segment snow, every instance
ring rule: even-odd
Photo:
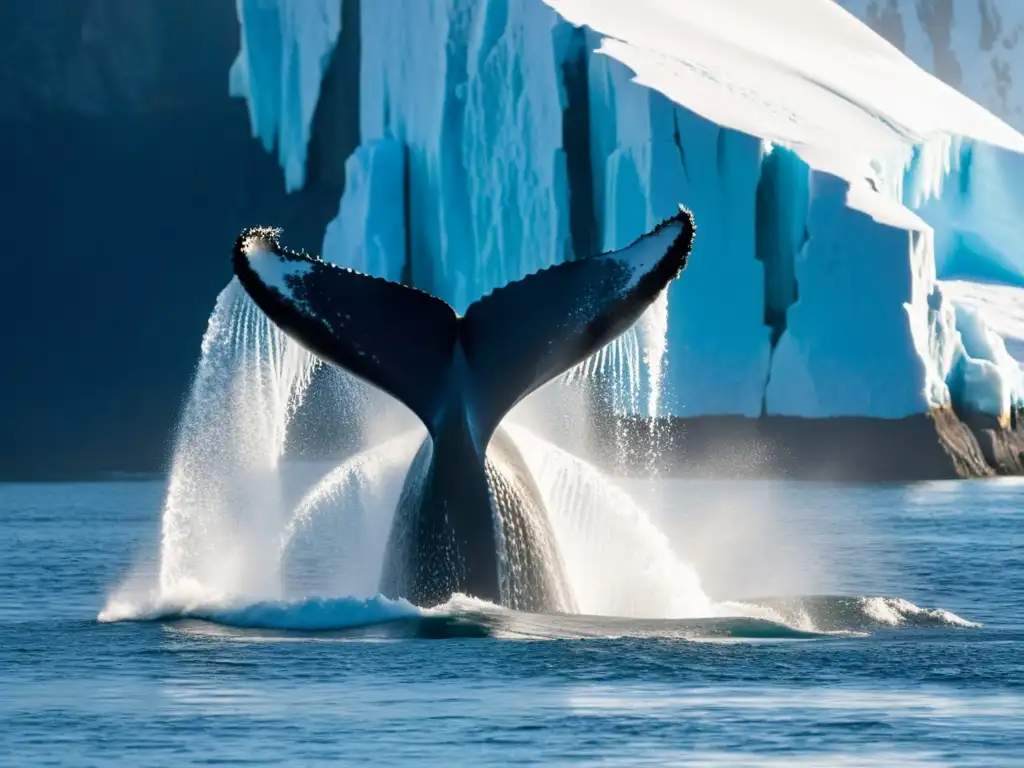
[[[995,333],[1006,333],[994,298],[980,315],[969,302],[986,293],[980,288],[949,290],[938,278],[954,277],[1024,284],[1024,256],[1016,250],[1024,135],[927,73],[831,0],[631,0],[564,0],[377,0],[360,6],[360,147],[347,163],[345,196],[323,242],[326,259],[393,280],[404,278],[447,301],[460,313],[480,295],[553,263],[623,247],[685,204],[697,218],[697,237],[688,268],[641,329],[652,373],[663,370],[664,398],[650,398],[656,409],[686,416],[712,414],[863,415],[896,418],[954,402],[1000,414],[1020,389]],[[302,183],[308,132],[324,67],[341,29],[335,2],[239,2],[244,47],[232,72],[232,90],[248,97],[254,133],[277,147],[290,189]],[[960,46],[963,26],[950,39]]]
[[[715,123],[791,147],[815,169],[835,174],[864,189],[867,179],[901,174],[913,154],[913,146],[953,134],[1024,152],[1024,138],[1000,120],[938,80],[926,76],[910,60],[834,4],[820,0],[692,0],[684,4],[639,0],[624,14],[618,0],[544,0],[575,24],[584,24],[608,36],[602,40],[600,51],[632,68],[638,81]],[[888,204],[879,193],[850,203],[881,206],[876,217],[897,225],[916,225],[915,217]]]
[[[362,144],[346,161],[345,170],[346,185],[337,216],[328,226],[324,238],[322,260],[396,282],[402,281],[405,264],[406,239],[404,190],[405,162],[403,145],[393,140],[377,140]]]
[[[1017,86],[1024,81],[1024,38],[1020,33],[1024,18],[1024,5],[1017,0],[988,0],[923,3],[917,0],[837,0],[839,4],[866,22],[920,66],[956,88],[1018,129],[1024,129],[1024,91]]]
[[[917,168],[911,170],[905,202],[936,230],[936,271],[941,278],[962,277],[1024,285],[1024,256],[1016,246],[1024,234],[1018,213],[1024,202],[1024,159],[1019,153],[972,140],[953,141],[946,152],[919,153],[914,166],[934,166],[919,174]],[[1019,129],[1024,129],[1024,91],[1016,85],[1024,80],[1024,36],[1019,35],[1024,21],[1024,5],[1016,0],[980,0],[976,3],[938,3],[923,5],[915,0],[891,0],[883,5],[875,0],[838,0],[839,4],[862,19],[921,66]],[[922,188],[915,176],[923,176],[929,189]]]
[[[229,91],[232,96],[245,98],[248,103],[252,135],[260,140],[268,152],[277,145],[279,161],[285,173],[287,191],[301,189],[305,183],[307,146],[322,79],[341,31],[341,3],[337,0],[235,0],[241,31],[240,51],[229,72]]]
[[[933,232],[920,217],[902,204],[905,173],[917,158],[917,190],[940,190],[949,162],[941,162],[960,139],[1015,152],[1024,151],[1024,136],[923,71],[834,4],[801,0],[779,0],[768,5],[754,0],[693,0],[685,5],[651,1],[634,3],[627,15],[614,0],[546,0],[571,21],[606,34],[599,51],[630,67],[637,81],[714,123],[787,147],[807,165],[806,182],[790,163],[789,190],[775,190],[786,201],[762,207],[785,244],[762,242],[761,261],[774,272],[764,291],[770,302],[787,303],[786,267],[792,259],[799,296],[786,311],[785,326],[771,360],[764,395],[765,412],[800,416],[861,415],[896,418],[950,402],[947,382],[956,344],[955,318],[936,287]],[[715,376],[697,384],[692,394],[670,373],[685,414],[717,412],[700,398],[734,383]],[[733,308],[751,304],[732,300],[731,270],[715,263],[718,280],[699,281],[702,296],[728,297]],[[669,320],[675,328],[690,320],[703,336],[719,331],[702,307],[679,320],[673,295]],[[669,371],[686,357],[687,344],[669,334]],[[684,365],[687,378],[708,366],[702,350]],[[806,243],[798,245],[799,205],[806,193]],[[750,197],[735,193],[726,197],[729,206],[747,206]],[[728,403],[728,411],[751,414],[749,404]],[[681,149],[685,152],[690,132],[682,131]],[[798,247],[798,253],[778,253],[780,247]],[[752,370],[741,384],[752,385],[756,374]],[[704,234],[695,202],[699,241]],[[743,175],[730,167],[725,175],[733,179]],[[747,349],[744,360],[757,360]],[[703,187],[697,195],[712,197]]]

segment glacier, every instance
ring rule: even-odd
[[[401,143],[388,139],[362,143],[345,162],[346,192],[340,203],[338,214],[328,225],[325,233],[321,257],[326,261],[396,282],[402,282],[406,248],[405,209],[405,152]]]
[[[836,0],[839,4],[861,19],[920,66],[954,87],[1019,130],[1024,129],[1024,91],[1017,86],[1024,80],[1024,40],[1020,33],[1024,18],[1024,5],[1014,0],[976,0],[972,3],[953,0]]]
[[[359,147],[349,159],[338,216],[325,233],[323,253],[330,261],[429,290],[462,312],[476,297],[551,264],[622,246],[684,204],[693,210],[699,228],[685,277],[672,285],[657,321],[642,324],[648,337],[647,368],[658,367],[663,395],[652,405],[659,415],[683,416],[865,416],[893,420],[947,406],[977,410],[1007,423],[1024,398],[1021,346],[997,316],[1022,295],[995,291],[1024,287],[1024,257],[1014,246],[1022,233],[1016,212],[1024,136],[994,114],[933,76],[833,0],[691,0],[686,3],[604,0],[376,0],[359,4]],[[290,189],[302,187],[309,129],[340,28],[340,2],[238,1],[242,49],[230,75],[230,91],[248,101],[254,134],[277,152]],[[866,18],[873,6],[849,7]]]
[[[1013,0],[979,0],[975,3],[922,3],[917,0],[837,0],[845,8],[857,15],[922,67],[1020,130],[1024,128],[1024,91],[1016,85],[1024,74],[1024,48],[1019,31],[1024,20],[1024,6]],[[968,139],[957,140],[947,158],[937,158],[947,165],[945,174],[928,174],[942,183],[938,190],[917,190],[904,201],[935,229],[936,267],[941,277],[1024,285],[1024,256],[1015,245],[1019,236],[1018,213],[1024,203],[1024,186],[1017,182],[1024,170],[1024,160],[1019,153]],[[933,193],[944,187],[950,190],[939,198]]]
[[[269,152],[277,146],[280,165],[284,171],[286,188],[291,191],[302,188],[305,182],[307,149],[313,117],[319,97],[320,84],[341,31],[341,4],[336,0],[236,0],[237,13],[241,23],[240,51],[229,72],[229,95],[245,98],[248,104],[252,132]]]

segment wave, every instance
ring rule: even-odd
[[[199,620],[241,629],[275,629],[312,632],[325,631],[370,625],[420,616],[424,611],[404,600],[393,600],[379,595],[373,598],[364,599],[353,597],[329,598],[314,597],[301,600],[283,601],[264,600],[253,602],[215,598],[204,600],[173,599],[133,600],[111,600],[98,617],[99,622]]]
[[[289,602],[263,601],[249,605],[193,610],[178,617],[204,620],[217,624],[243,629],[289,630],[303,632],[315,632],[337,630],[367,626],[417,617],[421,615],[420,609],[404,600],[393,601],[380,596],[365,600],[352,597],[328,599],[318,598]]]
[[[868,632],[887,629],[934,628],[980,628],[982,624],[971,621],[945,609],[921,607],[901,597],[816,595],[811,596],[748,598],[723,604],[744,613],[751,612],[768,617],[788,625],[824,633],[847,632]]]
[[[982,626],[945,610],[920,607],[904,599],[893,597],[808,596],[759,598],[719,603],[717,617],[685,619],[644,619],[564,614],[526,614],[463,595],[456,595],[445,604],[427,609],[379,595],[371,598],[309,598],[300,600],[243,602],[220,599],[192,601],[111,601],[98,618],[102,622],[131,621],[155,621],[173,623],[204,631],[273,635],[331,634],[345,636],[395,638],[497,637],[515,639],[605,639],[650,637],[689,640],[803,640],[842,635],[861,635],[884,629],[929,628],[970,628]]]

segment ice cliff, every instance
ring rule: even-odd
[[[684,204],[695,212],[699,232],[690,265],[646,329],[647,369],[664,373],[660,412],[689,417],[722,414],[901,418],[949,405],[1006,419],[1024,394],[1020,369],[1003,340],[1020,356],[1019,324],[993,321],[982,280],[1002,282],[1000,302],[1016,308],[1024,278],[1016,208],[1024,135],[921,68],[832,0],[690,0],[684,4],[652,0],[367,0],[359,6],[359,147],[346,162],[346,188],[322,248],[328,259],[432,291],[461,311],[477,297],[548,264],[623,245]],[[341,26],[340,0],[237,0],[243,46],[230,78],[231,92],[248,99],[254,134],[277,153],[291,188],[302,187],[310,125]]]
[[[1004,340],[1014,359],[1024,362],[1024,254],[1018,244],[1020,237],[1020,211],[1024,205],[1024,167],[1019,153],[963,139],[953,149],[950,172],[943,181],[947,191],[938,198],[927,194],[910,202],[935,230],[935,259],[943,291],[954,299],[961,311],[967,310],[983,318]],[[946,0],[837,0],[841,4],[922,67],[1021,131],[1024,127],[1024,5],[1016,0],[979,0],[969,3]]]
[[[236,0],[238,16],[242,23],[240,51],[229,72],[229,93],[247,99],[253,135],[259,138],[268,152],[277,145],[279,162],[285,173],[286,188],[290,191],[301,188],[305,181],[307,146],[322,79],[341,30],[341,2],[337,0],[280,0],[276,2],[261,0]]]

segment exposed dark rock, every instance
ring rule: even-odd
[[[1015,415],[1010,424],[1001,424],[996,418],[986,414],[970,413],[962,415],[963,420],[975,437],[986,462],[998,475],[1024,475],[1024,430]]]
[[[664,475],[727,478],[783,477],[801,480],[894,482],[992,476],[1012,472],[1011,451],[1022,449],[1020,434],[988,423],[985,430],[971,429],[949,409],[938,409],[929,413],[898,419],[847,417],[816,419],[771,416],[752,419],[736,416],[716,416],[662,420],[656,427],[660,439],[668,446],[655,469]],[[628,425],[636,449],[623,466],[628,473],[648,471],[650,424],[638,419]],[[622,446],[621,437],[606,429],[593,459],[610,468],[623,467],[612,446]],[[992,446],[979,445],[979,440],[991,440]]]

